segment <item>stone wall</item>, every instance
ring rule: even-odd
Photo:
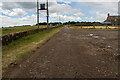
[[[27,31],[17,33],[13,34],[6,35],[1,37],[2,45],[2,46],[7,45],[13,41],[14,40],[16,40],[28,35],[29,35],[40,32],[41,31],[47,30],[47,28],[42,28],[40,29],[35,29]],[[48,28],[51,29],[56,28],[61,26],[57,26],[56,27],[52,27]]]

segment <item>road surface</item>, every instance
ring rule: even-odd
[[[70,29],[67,27],[65,27],[58,33],[53,37],[46,43],[40,47],[35,51],[24,59],[24,60],[19,63],[17,63],[14,67],[9,70],[4,75],[5,78],[113,78],[117,77],[118,73],[118,65],[117,61],[118,59],[117,55],[118,47],[118,32],[114,30],[115,31],[109,30],[86,30]]]

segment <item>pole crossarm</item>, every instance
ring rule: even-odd
[[[37,9],[40,10],[48,10],[46,9]]]

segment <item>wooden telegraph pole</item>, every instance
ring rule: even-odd
[[[47,1],[46,3],[47,7],[47,28],[49,28],[49,13],[48,4],[48,0]]]
[[[59,17],[59,26],[61,22],[60,16]]]
[[[37,23],[39,29],[39,4],[38,0],[37,1]]]

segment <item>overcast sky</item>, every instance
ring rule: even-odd
[[[90,1],[84,0],[84,2],[82,2],[78,0],[76,2],[64,0],[60,0],[58,1],[55,0],[51,2],[50,0],[49,4],[50,22],[54,22],[59,21],[59,17],[61,22],[72,21],[92,21],[90,22],[96,21],[103,22],[106,18],[108,13],[110,13],[110,15],[118,15],[118,2],[115,0],[108,0],[108,2],[97,2],[96,0]],[[14,0],[10,0],[14,2],[10,2],[10,1],[5,2],[6,0],[4,2],[0,2],[0,26],[7,27],[7,26],[24,25],[31,25],[36,24],[37,21],[36,16],[36,2],[15,2]],[[40,11],[40,22],[46,22],[46,11]],[[43,0],[38,0],[41,2],[39,3],[44,3]],[[80,2],[77,2],[78,1]]]

